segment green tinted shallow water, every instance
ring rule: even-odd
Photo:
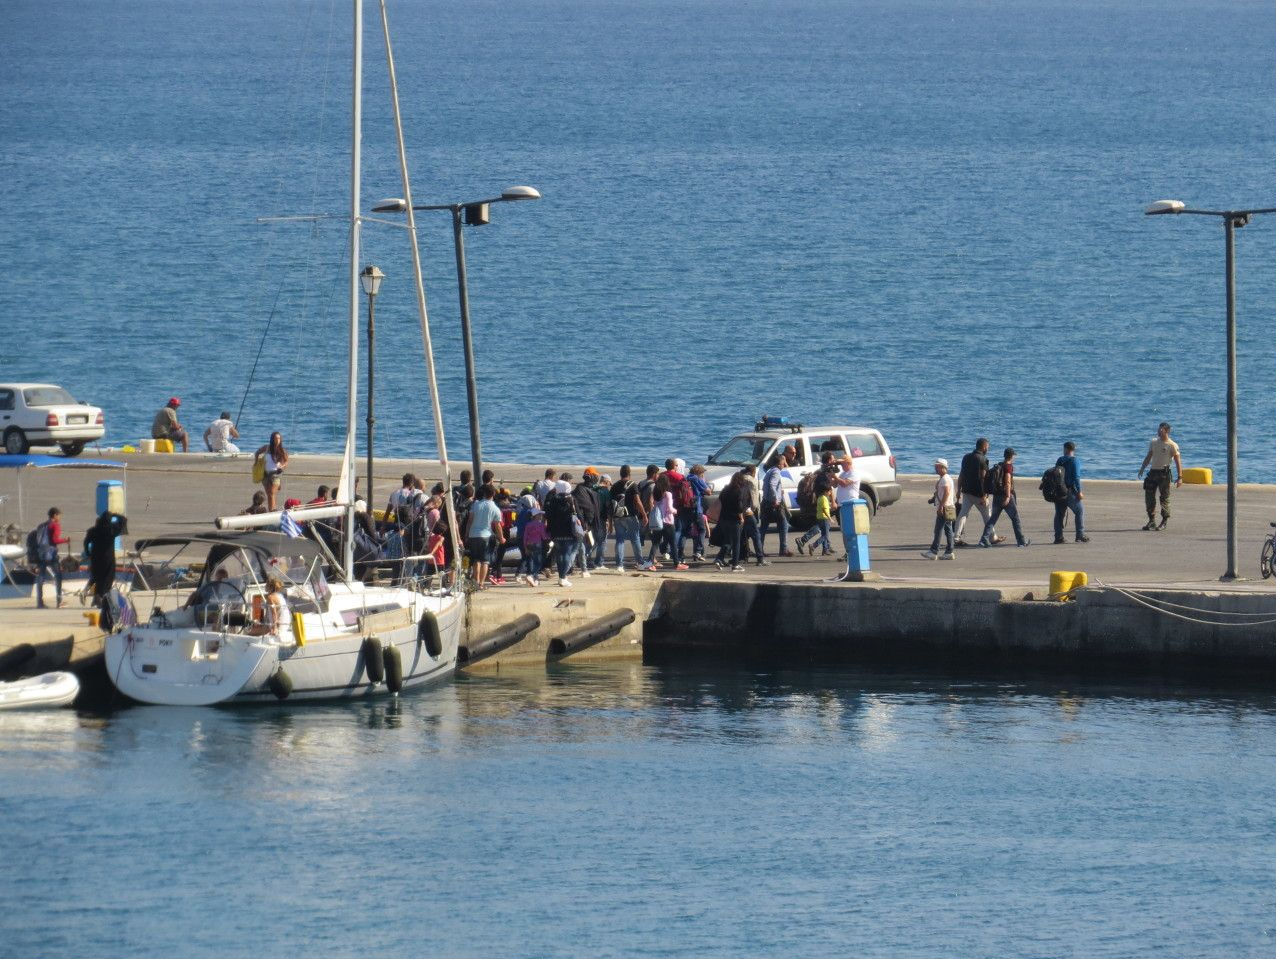
[[[609,664],[482,674],[438,691],[375,703],[233,711],[131,708],[94,716],[71,713],[0,717],[0,894],[6,904],[0,924],[6,955],[294,956],[298,954],[565,955],[1001,956],[1268,955],[1273,946],[1273,760],[1276,756],[1276,698],[1266,694],[1088,685],[1072,688],[846,669],[761,672],[734,666]]]

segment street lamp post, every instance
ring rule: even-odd
[[[368,298],[368,315],[367,330],[368,352],[366,426],[367,430],[367,502],[373,505],[374,441],[374,395],[375,339],[374,302],[385,275],[374,265],[368,264],[360,274],[361,287]]]
[[[1146,215],[1185,214],[1210,216],[1222,219],[1225,232],[1226,333],[1227,371],[1227,568],[1221,580],[1238,580],[1236,538],[1236,493],[1238,460],[1237,438],[1236,318],[1235,313],[1235,255],[1234,248],[1235,230],[1248,224],[1253,215],[1276,212],[1276,207],[1255,209],[1222,211],[1190,209],[1180,200],[1161,200],[1150,205],[1145,211]]]
[[[448,204],[426,205],[413,205],[412,210],[448,210],[452,216],[461,328],[466,377],[466,387],[471,443],[471,457],[474,483],[478,484],[482,475],[482,461],[477,386],[471,330],[467,278],[462,230],[463,225],[481,226],[489,222],[489,205],[500,202],[514,202],[540,199],[540,192],[530,186],[514,186],[507,189],[498,197],[476,201]],[[405,212],[408,204],[400,198],[382,200],[373,209],[374,213]]]

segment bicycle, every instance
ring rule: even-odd
[[[1269,524],[1274,530],[1264,542],[1260,556],[1260,571],[1264,580],[1276,574],[1276,537],[1276,521]]]

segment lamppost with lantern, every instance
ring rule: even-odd
[[[368,298],[367,340],[368,344],[367,400],[366,422],[367,432],[367,501],[371,510],[373,503],[374,447],[374,401],[375,335],[374,305],[384,274],[374,265],[368,264],[360,274],[361,287]]]
[[[470,428],[473,482],[478,485],[482,475],[482,460],[477,389],[470,321],[467,278],[462,230],[463,225],[479,226],[489,223],[489,207],[492,203],[537,200],[541,198],[539,191],[529,186],[514,186],[506,189],[499,197],[451,204],[413,205],[412,210],[448,210],[452,215],[461,325],[466,377],[467,400]],[[390,198],[382,201],[372,208],[374,213],[405,212],[408,206],[403,198]]]

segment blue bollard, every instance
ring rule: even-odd
[[[842,534],[847,557],[847,570],[843,579],[851,581],[863,581],[877,578],[870,568],[869,546],[870,516],[867,501],[861,498],[841,504],[839,508],[839,515]]]
[[[123,482],[118,480],[102,480],[97,483],[96,492],[96,508],[95,517],[108,510],[121,515],[126,515],[125,492]],[[121,549],[121,537],[116,537],[114,547],[118,554]]]

